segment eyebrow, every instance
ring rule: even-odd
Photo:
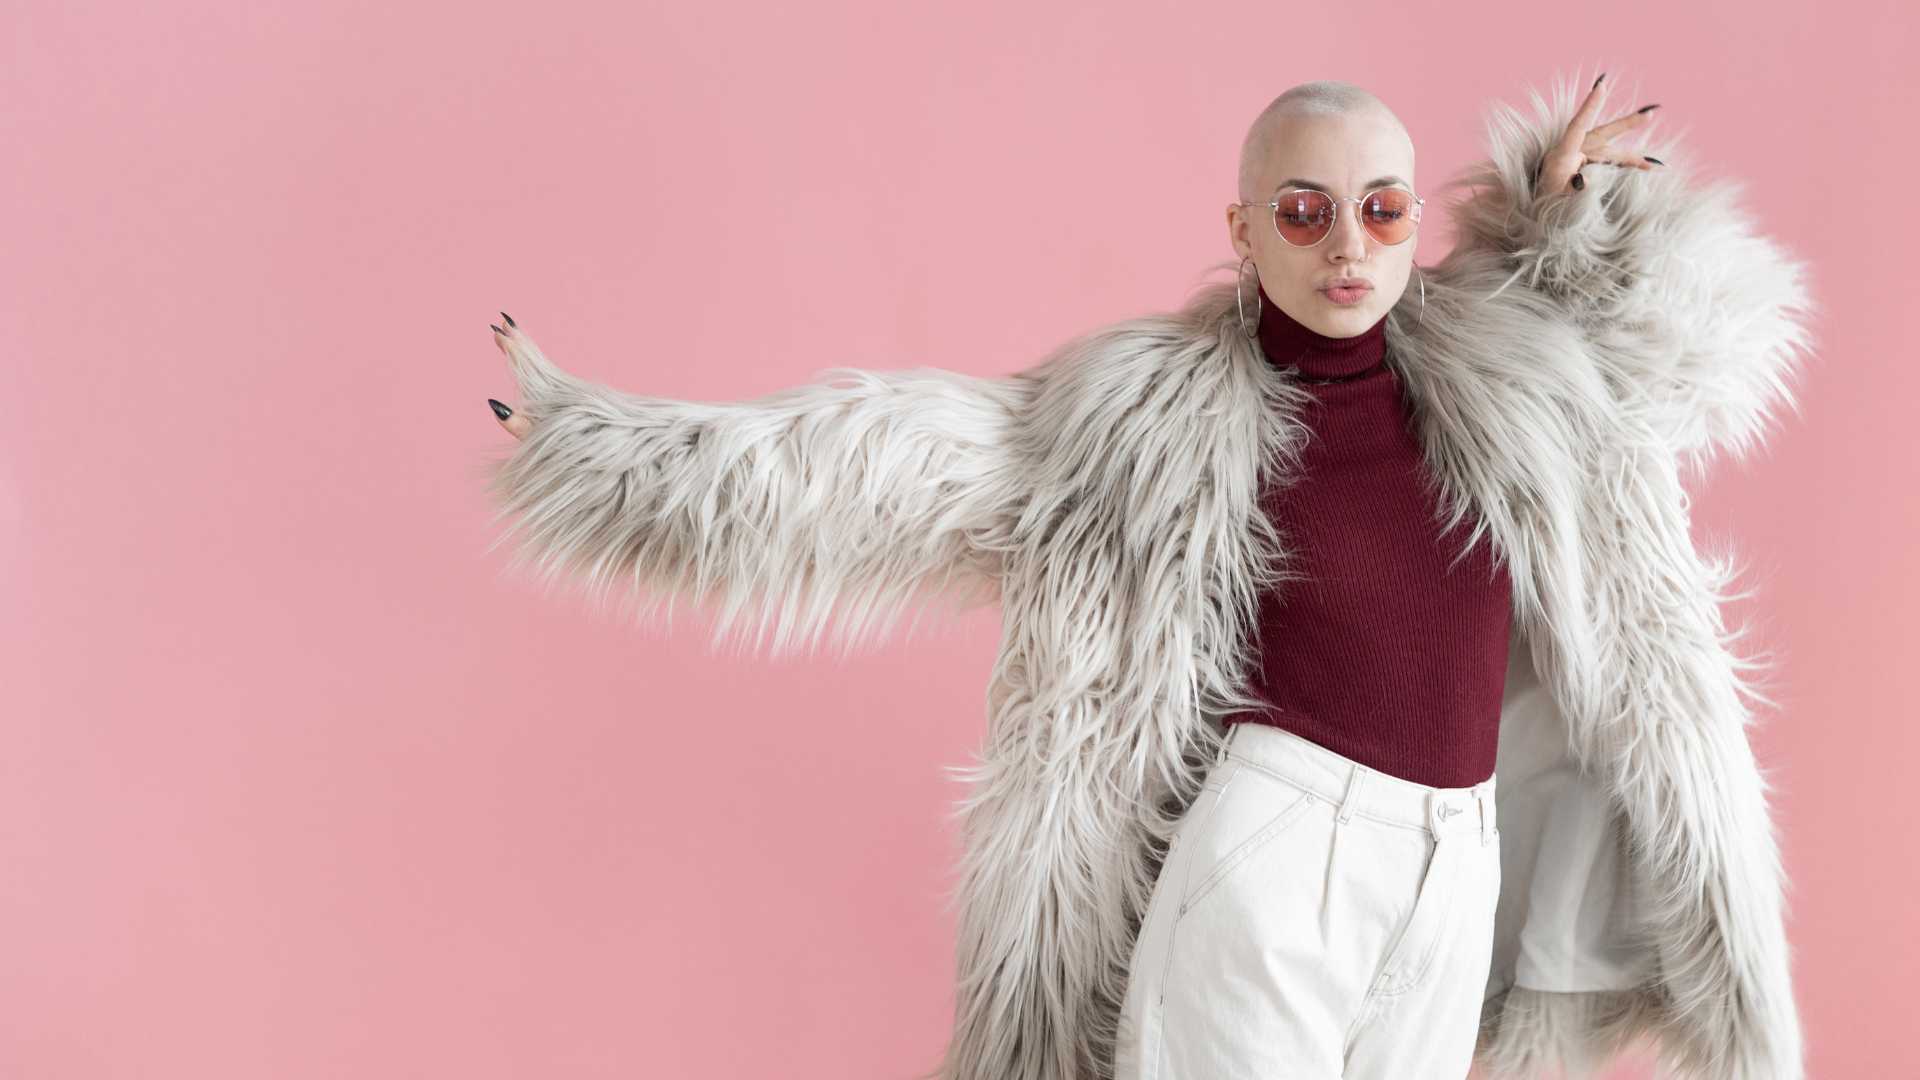
[[[1401,186],[1411,189],[1412,185],[1398,176],[1386,175],[1370,180],[1363,190],[1369,191],[1386,186]],[[1299,178],[1290,178],[1283,181],[1276,190],[1291,187],[1300,187],[1309,188],[1325,192],[1329,190],[1328,186],[1317,181]]]

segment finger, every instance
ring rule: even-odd
[[[1596,80],[1555,148],[1563,153],[1576,153],[1585,141],[1586,135],[1598,114],[1604,98],[1605,85],[1603,72]]]
[[[508,315],[501,312],[505,327],[490,324],[496,345],[507,359],[509,370],[524,399],[539,399],[551,395],[578,391],[583,383],[555,365],[542,353],[529,334]]]
[[[488,324],[494,335],[496,346],[512,360],[516,346],[524,348],[528,340],[524,332],[519,329],[517,323],[503,310],[501,314],[505,327],[495,324]]]
[[[1665,163],[1660,159],[1635,153],[1625,153],[1614,151],[1610,156],[1590,159],[1593,163],[1606,164],[1622,167],[1649,170]]]
[[[510,373],[524,393],[528,388],[530,378],[537,378],[537,367],[529,362],[522,343],[524,339],[511,319],[503,311],[502,315],[508,326],[503,329],[500,325],[489,324],[496,346],[506,358]]]
[[[1630,129],[1641,126],[1649,120],[1651,111],[1661,106],[1657,103],[1644,106],[1633,112],[1622,116],[1592,129],[1589,135],[1604,138],[1611,138]]]
[[[531,431],[531,423],[524,415],[516,412],[503,403],[495,399],[489,398],[488,403],[496,418],[507,431],[517,439],[523,438]]]
[[[1554,194],[1570,189],[1581,190],[1585,185],[1578,171],[1587,163],[1586,148],[1589,144],[1587,133],[1604,102],[1606,86],[1604,72],[1596,80],[1560,138],[1543,157],[1539,193]]]

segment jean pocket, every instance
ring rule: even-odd
[[[1314,801],[1314,796],[1278,776],[1228,760],[1228,774],[1204,808],[1205,818],[1197,822],[1192,836],[1182,842],[1192,846],[1183,858],[1183,885],[1176,917],[1184,917],[1249,859],[1298,821]]]

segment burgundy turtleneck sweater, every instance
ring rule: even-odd
[[[1423,483],[1427,470],[1397,373],[1385,361],[1385,317],[1355,338],[1322,336],[1285,313],[1262,290],[1259,338],[1265,357],[1315,396],[1301,417],[1311,430],[1296,483],[1264,492],[1263,502],[1294,556],[1291,568],[1305,575],[1263,595],[1259,613],[1260,655],[1252,687],[1272,708],[1227,719],[1277,725],[1383,773],[1437,787],[1467,787],[1487,779],[1494,772],[1511,625],[1511,592],[1505,566],[1495,570],[1485,535],[1449,570],[1471,528],[1470,520],[1441,535],[1437,499]]]

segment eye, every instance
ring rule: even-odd
[[[1304,195],[1283,199],[1279,212],[1281,220],[1288,224],[1299,226],[1325,224],[1329,209],[1318,196]]]
[[[1384,224],[1396,222],[1409,216],[1413,205],[1411,197],[1406,193],[1397,189],[1393,189],[1377,193],[1368,198],[1363,205],[1365,215],[1369,221]]]

